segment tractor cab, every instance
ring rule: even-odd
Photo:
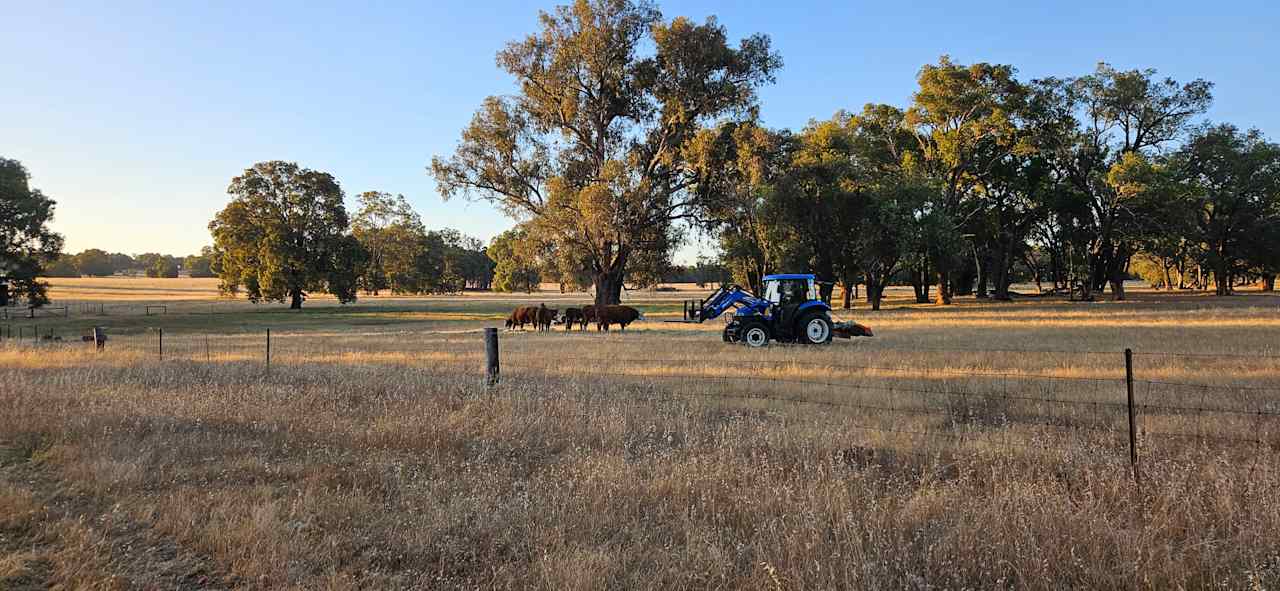
[[[807,274],[787,274],[785,275],[769,275],[764,277],[764,298],[777,307],[787,306],[808,301],[818,300],[819,296],[814,276]]]
[[[771,337],[776,340],[793,341],[800,335],[794,333],[803,329],[797,322],[801,308],[809,311],[816,306],[819,311],[827,307],[821,302],[815,281],[815,276],[811,274],[776,274],[763,277],[764,297],[770,304],[772,331]],[[825,334],[817,335],[814,341],[823,342],[829,340],[829,329]]]

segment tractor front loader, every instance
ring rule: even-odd
[[[874,336],[870,328],[854,322],[832,323],[830,305],[818,298],[814,274],[778,274],[765,276],[763,280],[765,289],[763,297],[757,296],[736,285],[723,285],[705,299],[688,301],[684,304],[684,321],[697,323],[716,318],[733,309],[734,313],[732,320],[726,324],[723,334],[724,342],[741,342],[752,347],[763,347],[771,341],[808,344],[827,344],[834,337]]]

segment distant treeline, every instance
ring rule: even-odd
[[[490,289],[495,264],[487,254],[483,242],[452,229],[426,231],[417,215],[402,196],[371,192],[359,195],[360,208],[349,229],[350,235],[362,249],[359,265],[352,269],[358,290],[373,295],[388,291],[394,294],[433,294],[456,293],[468,289]],[[172,278],[183,276],[198,278],[218,277],[224,266],[221,260],[227,254],[207,245],[200,253],[183,257],[154,253],[132,255],[89,248],[77,254],[62,254],[46,269],[45,277],[102,277],[115,275]]]
[[[147,253],[132,255],[121,253],[112,253],[99,249],[88,249],[76,254],[62,254],[46,269],[45,277],[100,277],[118,275],[160,278],[175,278],[185,274],[190,277],[203,278],[215,276],[211,270],[211,248],[205,247],[201,253],[181,257],[156,253]]]

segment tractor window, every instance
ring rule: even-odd
[[[817,299],[817,295],[814,283],[803,279],[780,279],[767,282],[763,298],[774,304],[792,304]]]
[[[807,300],[807,281],[790,279],[780,281],[780,303],[784,304],[790,304],[799,303]]]
[[[768,281],[765,286],[765,292],[763,298],[776,305],[780,302],[779,281]]]

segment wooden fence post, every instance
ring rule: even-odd
[[[266,352],[265,357],[266,365],[266,369],[269,373],[270,368],[271,356],[271,335],[270,330],[268,327],[266,330]]]
[[[499,383],[500,377],[499,350],[497,328],[484,328],[484,334],[486,357],[486,375],[485,380],[486,386],[493,386]]]
[[[163,328],[158,328],[158,345],[159,359],[163,361]]]
[[[1136,436],[1137,432],[1136,425],[1136,414],[1134,396],[1134,382],[1133,353],[1130,348],[1126,348],[1124,353],[1125,357],[1127,401],[1130,457],[1134,480],[1140,491],[1141,484],[1139,468]]]

